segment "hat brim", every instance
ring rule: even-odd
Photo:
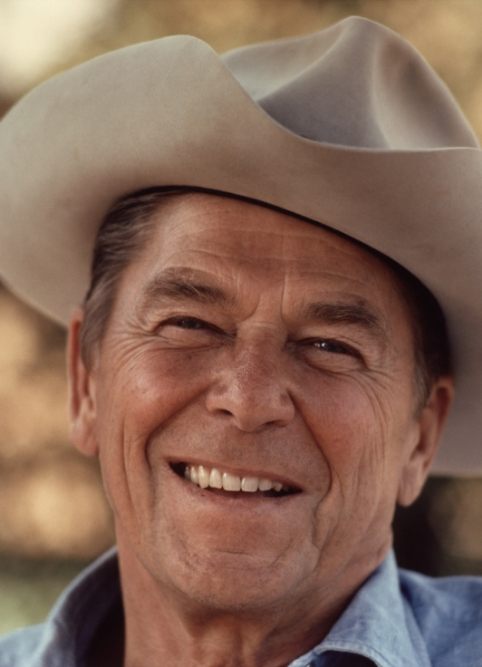
[[[415,151],[374,150],[326,144],[303,138],[273,120],[248,94],[209,46],[196,38],[182,36],[137,45],[94,60],[58,76],[28,94],[0,124],[0,264],[3,278],[18,294],[57,320],[66,323],[73,307],[81,301],[88,286],[92,250],[97,229],[110,205],[124,194],[153,186],[184,185],[219,190],[267,202],[336,229],[391,257],[418,277],[436,295],[446,315],[454,353],[457,395],[434,468],[438,473],[482,474],[482,309],[480,305],[482,226],[482,154],[477,148],[456,148]]]

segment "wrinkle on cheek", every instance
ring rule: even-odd
[[[393,401],[384,400],[385,394],[379,389],[385,378],[382,374],[379,383],[374,384],[372,378],[353,378],[335,378],[336,383],[343,382],[337,389],[331,384],[332,391],[323,408],[327,419],[321,421],[323,428],[322,433],[326,433],[326,443],[317,439],[316,425],[320,423],[320,411],[316,411],[316,417],[313,421],[312,436],[319,444],[330,479],[328,492],[320,498],[312,510],[311,521],[311,545],[318,553],[319,562],[338,545],[348,547],[353,540],[362,542],[367,526],[374,524],[374,540],[381,539],[387,512],[380,514],[381,488],[386,481],[387,471],[391,470],[389,446],[397,446],[396,435],[389,426],[398,423],[393,413]],[[359,529],[352,519],[359,515]],[[351,526],[352,534],[347,534],[345,525]],[[346,390],[345,380],[351,384],[350,392]],[[328,389],[329,383],[325,389],[325,397]]]
[[[320,566],[321,561],[326,551],[326,547],[330,542],[337,526],[337,516],[333,522],[333,516],[330,515],[331,504],[330,499],[333,495],[335,489],[342,489],[342,485],[340,484],[335,471],[331,469],[330,474],[330,484],[327,493],[318,499],[312,510],[311,517],[311,531],[310,538],[312,547],[317,552],[316,569]]]
[[[375,391],[368,394],[373,412],[376,416],[378,427],[378,436],[375,442],[376,449],[375,460],[383,466],[379,473],[388,482],[387,474],[390,470],[399,472],[399,465],[405,456],[406,452],[406,443],[412,439],[410,435],[416,422],[416,414],[414,409],[416,401],[415,395],[412,401],[397,401],[397,397],[392,395],[389,401],[382,401]],[[394,461],[397,465],[394,468]]]
[[[132,438],[132,425],[128,417],[115,415],[115,420],[108,414],[108,422],[116,426],[109,432],[104,434],[106,447],[101,462],[103,469],[103,477],[107,495],[118,525],[134,534],[142,534],[142,526],[152,509],[153,504],[151,471],[147,463],[144,438]]]
[[[126,517],[133,517],[136,523],[141,523],[142,518],[135,508],[140,507],[146,508],[150,483],[145,447],[149,430],[149,401],[139,401],[139,395],[148,395],[151,387],[139,379],[143,376],[134,372],[142,358],[142,351],[126,345],[116,345],[105,357],[105,366],[99,375],[102,379],[103,387],[97,393],[99,400],[97,411],[101,417],[96,423],[96,437],[99,443],[100,459],[106,493],[115,516],[121,524]],[[130,405],[137,405],[135,413],[131,414]],[[144,407],[141,413],[138,408],[139,404]]]
[[[180,384],[184,378],[191,380],[196,377],[206,364],[206,353],[202,354],[183,349],[170,349],[162,346],[159,340],[152,336],[140,338],[125,338],[113,346],[109,351],[104,374],[109,376],[109,380],[112,385],[116,382],[123,392],[146,395],[150,392],[156,393],[159,389],[162,381],[163,388]],[[127,377],[128,383],[122,379]]]
[[[103,371],[108,374],[112,372],[119,374],[130,370],[138,364],[139,359],[143,357],[148,343],[147,335],[136,335],[115,333],[105,337],[103,345],[109,349],[104,349],[102,355],[105,367]]]
[[[125,504],[132,506],[132,500],[130,496],[126,460],[126,429],[124,420],[119,421],[119,417],[106,405],[105,412],[106,422],[111,427],[97,435],[101,441],[100,458],[104,487],[112,509],[116,518],[124,513],[122,509]]]

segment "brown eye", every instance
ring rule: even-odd
[[[164,324],[169,324],[172,326],[177,326],[183,329],[193,330],[197,330],[209,328],[213,328],[212,326],[199,319],[191,317],[179,317],[168,321]]]
[[[313,338],[315,339],[303,340],[303,346],[304,354],[309,363],[318,368],[335,371],[339,370],[342,371],[353,370],[365,365],[364,357],[361,352],[351,345],[336,339],[326,338]]]
[[[353,356],[360,357],[359,353],[352,347],[338,341],[330,339],[322,339],[320,340],[316,340],[311,343],[315,348],[321,351],[334,354],[343,354]]]
[[[213,324],[200,319],[196,317],[180,315],[171,317],[161,322],[156,329],[156,335],[168,343],[175,345],[195,345],[193,346],[208,344],[210,345],[224,337],[224,332],[218,327]]]

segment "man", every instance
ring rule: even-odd
[[[476,579],[436,581],[397,569],[391,551],[391,522],[396,504],[409,505],[420,492],[439,445],[438,470],[480,470],[480,328],[481,154],[474,136],[446,88],[419,55],[389,29],[355,17],[314,35],[241,49],[222,59],[194,38],[168,38],[107,55],[44,84],[13,109],[0,128],[3,276],[24,296],[69,326],[72,441],[83,453],[99,457],[107,496],[114,512],[118,551],[107,554],[66,591],[45,625],[15,634],[0,643],[0,665],[150,665],[443,667],[482,664],[482,583]],[[458,396],[441,437],[454,395],[454,374]]]

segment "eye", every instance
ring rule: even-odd
[[[193,330],[200,330],[204,329],[215,328],[213,326],[197,318],[191,317],[176,317],[164,322],[164,326],[169,325],[178,327],[182,329]]]
[[[357,369],[364,365],[365,361],[361,352],[351,345],[343,341],[337,339],[325,338],[316,338],[302,341],[303,354],[308,362],[315,367],[333,371],[348,371]]]
[[[217,344],[223,339],[224,331],[214,324],[192,316],[179,315],[168,318],[161,322],[156,328],[155,332],[157,337],[169,346],[180,347],[202,347]]]
[[[361,356],[358,351],[351,346],[332,339],[321,339],[317,340],[311,341],[311,345],[317,349],[321,351],[333,354],[338,354],[354,356],[360,358]]]

